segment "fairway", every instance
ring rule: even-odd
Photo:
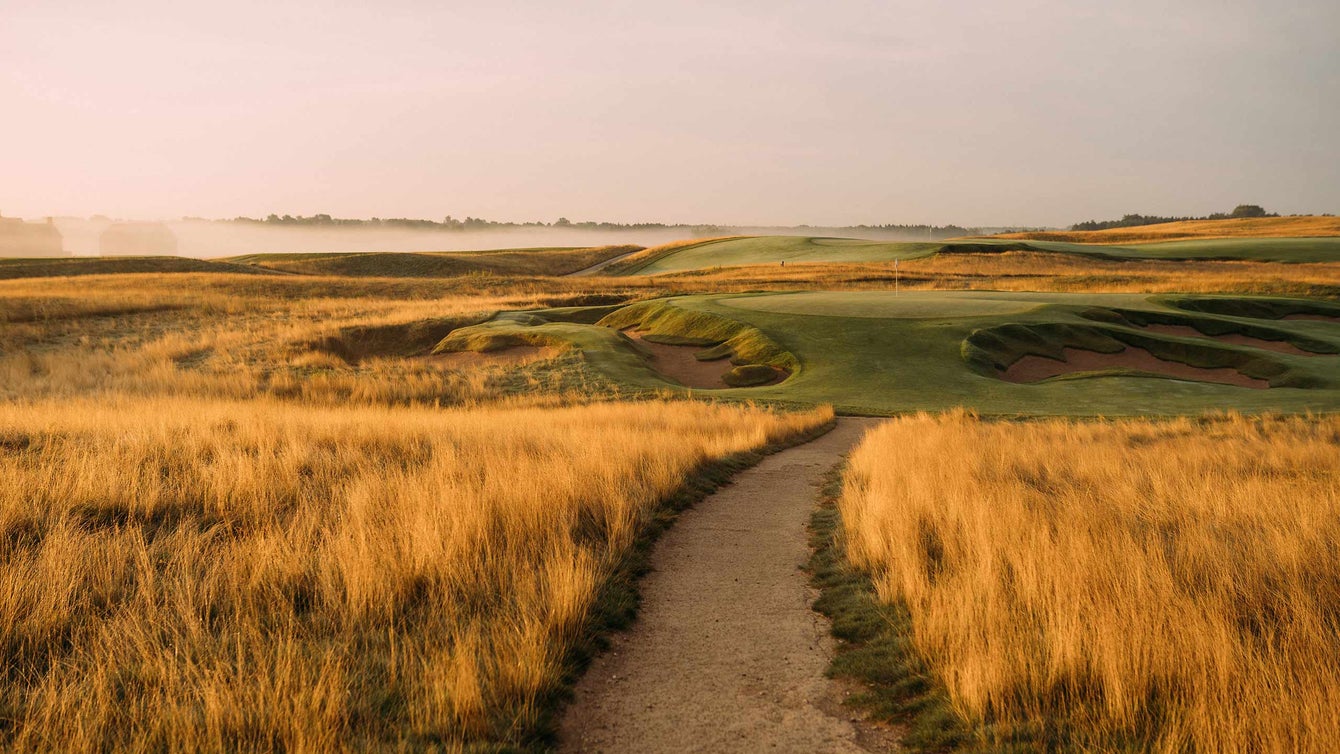
[[[625,386],[653,390],[680,389],[673,380],[655,371],[647,354],[619,330],[634,328],[648,337],[694,349],[701,360],[731,357],[736,364],[766,363],[791,374],[775,386],[714,389],[704,395],[802,405],[832,404],[842,413],[879,415],[962,406],[994,415],[1177,415],[1219,410],[1299,412],[1340,410],[1340,306],[1322,301],[1244,297],[1089,294],[882,291],[683,296],[627,306],[504,313],[492,321],[455,331],[438,347],[445,350],[486,349],[526,343],[570,344],[580,349],[589,366]],[[1037,382],[1017,381],[1007,369],[1020,360],[1043,358],[1061,363],[1068,350],[1117,355],[1116,362],[1100,370],[1076,368]],[[1221,383],[1225,374],[1264,390]]]
[[[874,263],[918,259],[940,254],[1028,251],[1074,254],[1108,259],[1207,260],[1239,260],[1293,263],[1340,261],[1340,237],[1294,238],[1233,238],[1199,239],[1120,245],[1092,244],[999,238],[979,238],[929,242],[894,242],[799,236],[757,236],[720,239],[659,250],[652,248],[635,256],[638,261],[618,268],[618,274],[641,274],[650,275],[734,266],[815,263]]]
[[[751,311],[831,317],[850,317],[916,319],[954,317],[976,317],[1024,313],[1041,304],[1017,295],[997,295],[989,293],[961,293],[947,297],[943,292],[917,291],[891,296],[887,291],[862,291],[836,296],[826,292],[784,294],[765,296],[748,296],[720,299],[721,305]]]

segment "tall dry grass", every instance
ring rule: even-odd
[[[1295,237],[1320,237],[1340,235],[1340,219],[1333,216],[1289,216],[1268,218],[1231,218],[1216,220],[1193,220],[1093,231],[1056,231],[1009,233],[995,236],[1001,238],[1108,244],[1152,242],[1196,238],[1224,238],[1245,237],[1268,238]]]
[[[705,461],[757,448],[825,422],[832,412],[780,415],[761,410],[681,403],[599,404],[573,408],[454,410],[308,407],[272,401],[130,400],[0,403],[0,747],[8,751],[146,751],[454,749],[471,742],[521,743],[536,730],[546,699],[559,686],[567,653],[582,641],[603,584],[649,524],[660,503]]]
[[[1340,739],[1340,466],[1340,418],[1278,418],[1164,421],[996,423],[959,415],[899,418],[874,431],[852,456],[840,506],[850,558],[871,573],[882,599],[907,603],[913,620],[915,645],[948,687],[953,705],[989,737],[1023,729],[1061,749],[1245,752],[1331,751]]]

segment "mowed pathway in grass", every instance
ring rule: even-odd
[[[861,734],[842,711],[837,687],[823,675],[833,651],[827,621],[810,609],[812,597],[803,565],[809,557],[806,524],[816,504],[821,478],[880,420],[843,418],[831,432],[809,443],[770,456],[685,513],[658,544],[652,558],[653,571],[642,582],[643,604],[634,628],[614,638],[611,648],[596,660],[581,681],[561,726],[562,752],[865,752]]]

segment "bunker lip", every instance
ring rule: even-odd
[[[1063,349],[1065,361],[1034,355],[1025,355],[998,375],[1004,380],[1016,383],[1032,383],[1066,374],[1114,369],[1126,369],[1152,373],[1171,378],[1257,389],[1269,388],[1269,381],[1247,376],[1232,368],[1201,368],[1178,362],[1162,360],[1146,350],[1128,345],[1123,351],[1109,354],[1067,347]]]
[[[1318,314],[1304,313],[1287,314],[1280,319],[1285,320],[1292,320],[1315,321],[1327,322],[1334,324],[1340,324],[1340,317],[1330,316]]]
[[[563,350],[552,346],[532,346],[518,345],[486,352],[472,351],[445,352],[423,357],[425,362],[435,367],[454,370],[498,366],[517,366],[554,357]]]
[[[1286,354],[1312,357],[1319,355],[1299,348],[1286,341],[1273,341],[1252,337],[1238,333],[1218,335],[1208,335],[1186,325],[1150,324],[1141,328],[1151,332],[1181,337],[1191,337],[1211,340],[1234,345],[1239,345]]]

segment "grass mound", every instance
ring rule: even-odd
[[[659,338],[675,337],[685,339],[685,343],[714,346],[699,357],[705,360],[712,360],[729,355],[734,363],[762,365],[793,371],[799,369],[799,363],[794,356],[758,329],[743,322],[703,311],[676,306],[667,301],[659,300],[636,304],[618,309],[601,319],[597,324],[620,330],[633,327]]]
[[[747,364],[745,365],[737,366],[725,374],[722,379],[726,384],[732,387],[750,387],[769,384],[785,379],[785,373],[772,366],[760,364]]]
[[[451,252],[363,252],[341,253],[279,253],[246,255],[223,260],[236,265],[308,275],[353,277],[437,278],[476,274],[517,275],[562,275],[572,273],[602,261],[635,251],[642,247],[640,246],[564,247]]]
[[[1184,297],[1167,299],[1168,305],[1182,310],[1236,317],[1277,320],[1293,316],[1308,315],[1334,319],[1340,323],[1340,304],[1319,301],[1295,299],[1237,297]]]
[[[1158,325],[1190,328],[1207,337],[1213,338],[1234,335],[1240,335],[1264,341],[1290,344],[1303,351],[1318,354],[1340,354],[1340,346],[1307,335],[1249,322],[1212,317],[1198,317],[1153,310],[1119,309],[1095,309],[1080,314],[1085,317],[1114,324],[1120,324],[1143,328]]]

